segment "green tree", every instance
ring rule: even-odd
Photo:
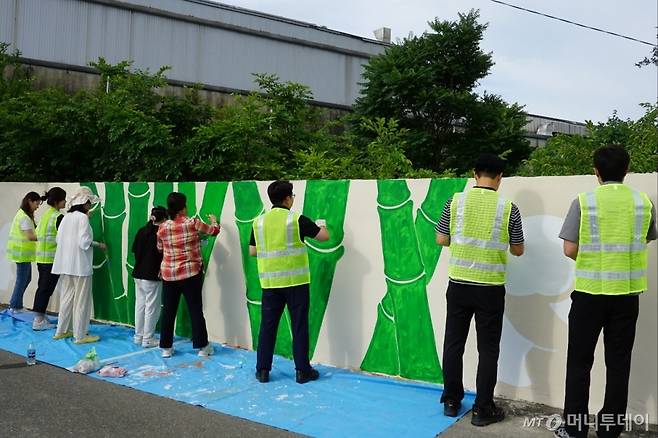
[[[30,89],[31,84],[31,80],[28,68],[22,65],[19,59],[21,53],[17,50],[9,53],[9,43],[0,42],[0,102],[6,101],[7,99],[21,95]]]
[[[658,163],[658,105],[646,104],[641,105],[645,110],[645,114],[636,121],[620,119],[615,112],[605,123],[594,124],[590,121],[587,122],[588,136],[583,136],[559,134],[549,139],[546,146],[534,150],[528,159],[524,161],[518,173],[525,176],[560,175],[593,174],[592,156],[596,149],[607,144],[620,144],[625,146],[631,157],[630,172],[641,173],[656,172]]]
[[[211,122],[198,128],[186,146],[189,167],[198,179],[212,179],[233,180],[293,178],[311,174],[322,178],[345,177],[338,163],[324,160],[325,154],[330,150],[332,158],[343,140],[341,122],[325,120],[317,107],[311,105],[312,93],[308,87],[294,82],[282,82],[276,75],[255,74],[255,81],[260,90],[245,96],[237,96],[233,104],[219,109]]]
[[[273,75],[254,75],[260,90],[245,96],[236,96],[233,104],[215,110],[200,99],[197,86],[187,89],[180,95],[167,95],[166,66],[154,73],[132,69],[129,61],[111,65],[101,58],[91,65],[100,73],[98,87],[69,95],[57,88],[32,89],[27,70],[23,70],[16,55],[3,54],[0,62],[12,71],[3,76],[5,92],[0,99],[0,147],[5,159],[0,164],[0,179],[23,181],[126,181],[263,180],[281,178],[304,178],[327,179],[428,177],[435,175],[430,171],[416,168],[406,155],[410,131],[393,119],[352,116],[332,121],[318,107],[311,105],[312,95],[308,87],[294,82],[283,82]]]
[[[530,150],[522,131],[527,119],[519,104],[508,105],[498,96],[486,93],[480,96],[474,90],[480,80],[488,74],[493,64],[492,55],[483,51],[479,45],[487,25],[478,22],[479,12],[472,11],[467,14],[460,14],[458,21],[433,21],[429,23],[431,31],[405,40],[388,48],[384,54],[372,58],[365,69],[362,97],[358,99],[355,108],[358,115],[368,118],[380,117],[399,120],[400,126],[408,130],[405,152],[416,168],[426,168],[438,171],[454,169],[461,173],[470,169],[476,156],[482,151],[500,154],[507,152],[507,158],[513,167],[529,155]]]

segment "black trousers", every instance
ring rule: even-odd
[[[305,284],[285,288],[263,289],[261,312],[261,319],[257,357],[256,370],[271,370],[278,326],[285,307],[287,304],[291,319],[293,343],[293,354],[296,371],[307,371],[311,369],[309,358],[309,340],[308,315],[310,299],[309,284]]]
[[[201,273],[186,279],[175,281],[163,281],[162,297],[163,307],[161,319],[160,348],[171,348],[173,343],[174,327],[176,316],[181,295],[185,298],[189,311],[192,329],[192,340],[194,348],[202,348],[208,345],[208,338],[205,319],[203,314],[202,293],[203,278]]]
[[[588,409],[590,382],[590,373],[594,360],[594,354],[599,335],[603,330],[604,352],[606,371],[606,381],[604,403],[594,422],[599,437],[618,437],[623,430],[628,397],[628,386],[631,363],[631,355],[635,337],[636,323],[639,312],[639,297],[635,295],[610,296],[606,295],[595,295],[574,291],[571,295],[572,302],[569,317],[569,326],[564,416],[567,431],[573,436],[586,438],[589,427]]]
[[[45,314],[49,301],[49,300],[53,293],[57,284],[59,277],[57,274],[52,274],[52,264],[37,263],[38,273],[39,273],[37,290],[34,298],[33,311],[37,313]]]
[[[450,280],[446,295],[447,303],[446,328],[445,332],[443,357],[444,390],[441,398],[441,402],[448,400],[460,401],[464,398],[463,377],[463,355],[472,317],[475,316],[475,322],[477,337],[478,361],[476,383],[477,393],[474,406],[483,407],[489,407],[493,402],[493,394],[497,379],[497,370],[502,329],[505,298],[505,286],[484,286],[455,283]]]

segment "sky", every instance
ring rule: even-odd
[[[656,101],[658,74],[655,66],[639,68],[634,65],[650,53],[652,47],[534,15],[485,0],[402,0],[376,2],[371,0],[225,0],[224,3],[316,24],[336,30],[374,39],[373,30],[380,27],[391,27],[393,40],[406,37],[411,32],[418,36],[428,29],[427,22],[435,18],[452,20],[471,9],[480,9],[481,22],[490,23],[482,42],[483,50],[493,53],[494,66],[489,75],[481,80],[478,92],[486,91],[500,95],[508,102],[522,104],[529,113],[577,121],[605,122],[615,109],[621,118],[637,119],[645,112],[638,103]],[[538,0],[506,0],[509,3],[655,43],[658,9],[658,0],[555,0],[551,2]]]

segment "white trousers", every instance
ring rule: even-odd
[[[60,304],[56,334],[61,334],[70,331],[72,321],[73,333],[75,340],[79,340],[87,336],[90,318],[91,318],[93,304],[91,291],[92,287],[92,276],[74,276],[63,274],[59,277],[57,288],[59,292]]]
[[[160,314],[161,308],[161,298],[162,282],[142,279],[135,279],[135,337],[138,338],[148,339],[153,337]]]

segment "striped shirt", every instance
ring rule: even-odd
[[[179,216],[174,220],[168,220],[160,225],[157,234],[157,249],[163,253],[161,268],[161,278],[166,281],[177,281],[192,277],[200,273],[203,267],[199,233],[203,233],[214,236],[218,235],[220,231],[219,225],[209,225],[197,218],[191,218]]]
[[[510,244],[520,244],[524,243],[524,237],[520,212],[516,205],[512,203],[508,230],[510,238],[509,241]],[[450,228],[450,208],[452,199],[448,199],[443,210],[439,221],[435,227],[435,232],[449,236],[451,235]]]

